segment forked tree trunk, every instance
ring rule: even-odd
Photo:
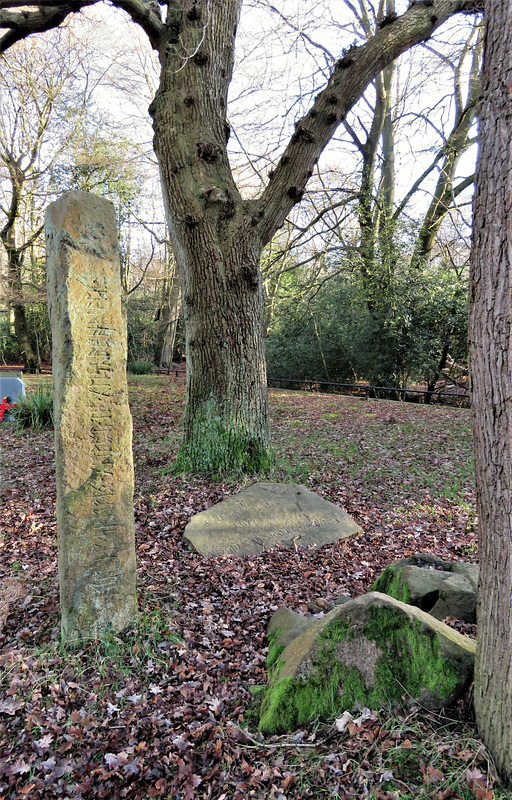
[[[503,0],[489,0],[486,10],[487,35],[482,84],[482,105],[480,125],[480,151],[474,207],[474,232],[470,288],[469,343],[476,467],[477,503],[479,522],[480,580],[479,592],[477,653],[475,680],[475,711],[480,734],[492,753],[500,772],[512,784],[512,512],[512,309],[511,305],[512,233],[512,62],[510,44],[512,33],[512,6]]]
[[[155,152],[158,159],[171,240],[182,282],[188,373],[184,438],[176,469],[197,470],[264,471],[271,462],[263,336],[263,295],[259,263],[262,251],[301,197],[325,146],[368,84],[389,64],[412,45],[428,38],[450,15],[465,8],[464,0],[436,0],[436,14],[432,14],[430,4],[414,3],[401,19],[389,18],[364,45],[350,48],[336,64],[324,90],[318,94],[308,113],[296,125],[295,131],[259,198],[245,201],[238,191],[229,164],[226,147],[230,130],[226,117],[227,96],[233,65],[235,36],[242,0],[168,0],[166,20],[161,19],[158,5],[114,0],[114,4],[125,8],[145,30],[158,53],[161,66],[160,85],[150,109],[153,119]]]
[[[296,129],[258,199],[244,202],[236,188],[225,151],[230,128],[226,120],[227,92],[232,73],[235,37],[242,0],[166,0],[146,3],[139,0],[112,0],[112,5],[125,10],[146,33],[162,64],[160,86],[150,109],[154,121],[155,149],[160,167],[170,233],[183,284],[189,373],[185,437],[178,462],[190,468],[264,469],[270,457],[262,330],[263,308],[259,261],[262,249],[282,225],[293,206],[299,202],[323,150],[347,114],[376,76],[410,47],[428,39],[453,13],[481,11],[484,0],[444,0],[413,2],[399,18],[389,13],[365,44],[350,47],[335,64],[326,85],[303,118],[297,121]],[[71,11],[79,11],[89,0],[41,8],[37,0],[27,0],[30,11],[0,10],[1,21],[8,30],[0,40],[0,53],[31,33],[59,26]]]
[[[267,405],[266,373],[262,332],[264,304],[259,265],[263,244],[258,240],[249,209],[236,188],[225,151],[230,129],[226,119],[227,94],[233,63],[234,30],[237,26],[240,2],[229,2],[201,10],[192,5],[186,18],[177,8],[177,27],[182,35],[160,52],[162,70],[160,87],[150,108],[154,126],[154,147],[158,158],[171,238],[181,279],[186,340],[187,386],[184,438],[176,466],[178,470],[258,472],[267,469],[271,461]],[[208,25],[201,48],[194,56],[182,58],[184,39],[191,54],[203,35],[207,13],[216,19]]]

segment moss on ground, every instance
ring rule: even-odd
[[[284,732],[317,719],[325,719],[362,705],[375,708],[394,701],[403,701],[404,697],[427,700],[433,697],[439,706],[450,699],[461,680],[460,671],[456,665],[442,655],[437,634],[425,628],[419,620],[410,620],[404,611],[396,608],[373,605],[368,608],[368,617],[364,630],[357,631],[343,618],[334,619],[318,637],[318,648],[305,667],[306,674],[302,676],[278,675],[273,673],[262,703],[259,730],[266,734]],[[347,666],[338,658],[339,644],[345,642],[351,644],[358,637],[365,637],[376,656],[373,674],[369,679],[367,663],[366,673],[354,666]],[[286,665],[285,657],[281,656],[280,673]]]

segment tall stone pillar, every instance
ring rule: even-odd
[[[126,324],[122,306],[120,265],[114,208],[109,201],[88,193],[69,191],[48,208],[46,216],[47,287],[53,346],[53,377],[57,494],[57,513],[62,641],[67,644],[100,637],[109,630],[119,632],[132,623],[136,616],[136,570],[133,501],[132,427],[128,401],[126,375]]]

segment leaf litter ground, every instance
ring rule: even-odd
[[[346,543],[319,548],[274,550],[258,556],[203,558],[183,546],[182,533],[190,517],[240,489],[244,483],[170,476],[167,471],[179,445],[184,386],[163,376],[131,378],[130,395],[134,424],[135,498],[140,620],[137,631],[87,646],[81,653],[61,653],[58,642],[58,597],[53,432],[17,434],[9,424],[0,426],[0,440],[3,452],[0,545],[0,798],[171,798],[181,800],[196,798],[375,798],[505,798],[487,754],[471,723],[471,694],[446,716],[436,717],[418,710],[375,709],[265,740],[256,731],[253,692],[265,682],[266,627],[271,615],[281,604],[303,613],[321,613],[337,595],[362,595],[389,562],[419,552],[432,552],[448,560],[477,560],[469,411],[465,410],[271,390],[272,424],[278,464],[272,480],[299,482],[347,510],[364,529],[364,535]],[[472,637],[475,629],[454,619],[450,623]]]

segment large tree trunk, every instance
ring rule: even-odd
[[[510,51],[512,32],[512,6],[502,0],[489,0],[486,9],[487,38],[482,83],[482,106],[480,124],[480,151],[474,207],[474,238],[471,269],[469,338],[480,545],[480,573],[477,652],[475,682],[475,709],[480,734],[492,753],[498,768],[508,781],[512,782],[512,631],[511,617],[512,597],[512,326],[511,304],[512,234],[512,93],[512,61]]]
[[[187,385],[184,437],[177,464],[178,470],[237,470],[255,472],[267,469],[271,461],[267,403],[266,374],[262,330],[264,305],[259,263],[262,250],[248,206],[239,195],[231,173],[225,147],[230,130],[226,118],[227,92],[232,70],[234,37],[241,0],[227,0],[210,8],[191,5],[187,16],[179,3],[173,12],[179,39],[160,51],[162,67],[161,84],[150,110],[153,117],[155,150],[159,162],[170,233],[181,278],[186,339]],[[184,39],[191,54],[205,31],[200,51],[188,58],[182,56]],[[212,16],[205,30],[207,13]]]

